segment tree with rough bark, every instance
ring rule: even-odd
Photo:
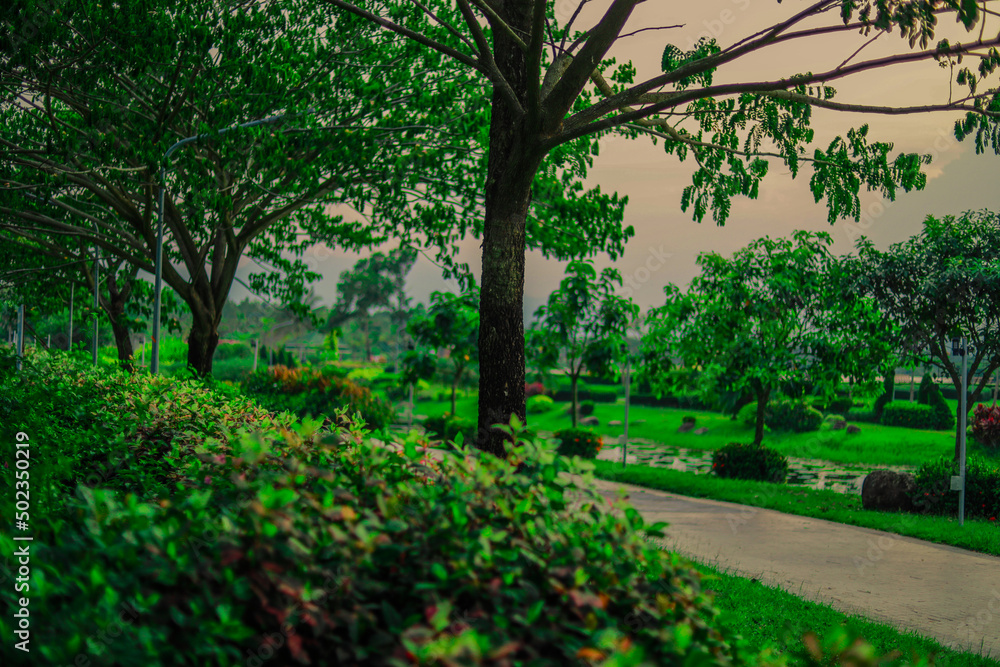
[[[921,350],[925,365],[940,369],[950,377],[957,392],[967,391],[969,406],[981,399],[1000,363],[1000,214],[987,211],[969,211],[957,216],[927,217],[920,233],[883,251],[876,250],[870,240],[863,237],[858,243],[859,255],[853,270],[856,277],[855,289],[874,298],[885,316],[896,325],[895,344],[898,349]],[[952,338],[966,337],[970,350],[967,361],[969,378],[980,378],[967,388],[962,380],[961,361],[952,357]],[[955,457],[959,454],[957,425]]]
[[[428,309],[419,308],[411,315],[407,330],[416,345],[413,350],[409,350],[403,357],[404,377],[407,383],[414,383],[420,379],[429,380],[436,373],[438,356],[442,353],[447,354],[448,378],[451,389],[451,414],[456,414],[457,389],[466,372],[474,368],[479,362],[478,347],[479,332],[478,289],[473,287],[460,294],[433,291]]]
[[[372,350],[370,332],[371,315],[377,311],[389,311],[405,297],[405,279],[416,260],[416,252],[409,248],[401,247],[386,253],[376,252],[358,261],[352,269],[342,272],[337,286],[338,298],[327,321],[326,329],[331,330],[354,318],[360,322],[363,334],[366,361],[372,361]]]
[[[197,373],[209,374],[223,309],[243,257],[258,267],[246,283],[251,290],[295,309],[318,273],[303,254],[315,242],[353,251],[393,237],[430,251],[456,276],[468,275],[468,268],[452,261],[456,242],[468,234],[481,235],[486,138],[475,133],[489,121],[482,83],[441,54],[392,38],[367,21],[314,0],[241,0],[110,4],[85,0],[35,22],[31,41],[0,33],[0,45],[10,56],[0,61],[0,159],[13,165],[18,173],[0,186],[0,226],[30,239],[49,231],[72,236],[150,274],[154,266],[159,177],[168,150],[189,137],[199,138],[176,149],[166,166],[164,280],[191,309],[188,362]],[[538,176],[527,241],[550,256],[569,258],[582,248],[607,248],[618,254],[632,231],[621,224],[624,201],[581,186],[591,159],[590,143],[562,151],[560,161]],[[31,0],[14,0],[4,8],[13,25],[33,12]],[[348,205],[362,221],[348,222],[330,212],[330,204]]]
[[[831,396],[845,376],[864,389],[877,385],[877,372],[884,367],[893,350],[883,321],[871,298],[847,294],[841,288],[846,277],[827,247],[833,242],[828,234],[800,231],[785,239],[759,238],[727,259],[715,253],[704,253],[697,258],[702,273],[694,278],[687,293],[672,285],[666,286],[667,304],[647,313],[648,330],[642,340],[643,356],[662,359],[680,358],[686,367],[698,370],[694,383],[706,399],[721,388],[731,392],[752,391],[757,404],[753,445],[762,443],[767,405],[783,386],[811,384],[815,393]],[[645,375],[655,391],[675,390],[677,382],[691,381],[684,375],[653,371]]]
[[[960,114],[956,137],[975,136],[977,150],[1000,149],[1000,96],[992,76],[1000,62],[1000,35],[984,34],[983,8],[966,0],[863,1],[823,0],[790,10],[786,19],[724,47],[705,38],[687,52],[667,43],[659,74],[638,82],[632,64],[616,65],[607,53],[619,41],[642,30],[681,27],[646,25],[630,20],[642,0],[607,0],[604,13],[591,26],[575,27],[588,0],[577,2],[575,11],[556,17],[556,0],[375,0],[371,2],[325,0],[329,4],[459,64],[491,87],[491,106],[482,253],[479,420],[480,448],[505,456],[505,433],[492,425],[524,417],[524,335],[522,315],[526,220],[536,174],[549,168],[554,156],[574,141],[617,133],[632,137],[647,135],[663,142],[667,153],[697,161],[692,183],[683,193],[681,205],[700,221],[710,212],[718,224],[725,222],[734,196],[757,197],[759,185],[773,161],[784,165],[794,177],[804,165],[814,170],[809,184],[816,201],[825,201],[831,219],[860,216],[859,192],[863,186],[893,200],[898,189],[921,189],[927,181],[920,168],[930,157],[912,154],[892,155],[892,144],[869,140],[867,125],[852,130],[823,147],[813,147],[812,109],[883,114],[909,114],[949,111]],[[859,104],[837,100],[833,83],[871,71],[936,60],[955,75],[949,98],[928,105]],[[790,71],[780,78],[714,83],[718,68],[752,58],[778,45],[799,45],[806,51],[816,36],[859,33],[864,41],[839,64],[819,72]],[[938,20],[957,20],[970,34],[968,41],[934,43]],[[896,54],[865,58],[864,47],[890,32],[903,39]]]
[[[567,265],[566,274],[559,287],[535,313],[535,319],[527,336],[527,346],[533,353],[531,361],[543,371],[559,367],[563,369],[571,384],[571,412],[572,426],[576,428],[579,414],[578,383],[585,370],[600,375],[608,375],[621,358],[630,325],[638,318],[638,306],[615,292],[622,287],[622,278],[617,270],[608,268],[598,273],[591,262],[575,261]]]

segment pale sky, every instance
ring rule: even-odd
[[[805,165],[793,181],[782,163],[773,160],[757,201],[737,197],[725,227],[717,227],[709,215],[700,225],[680,209],[681,193],[694,169],[646,140],[605,139],[587,184],[630,197],[624,221],[636,229],[623,258],[613,264],[633,284],[632,296],[643,309],[663,303],[663,286],[672,283],[684,286],[699,272],[695,262],[699,253],[713,251],[728,255],[760,236],[784,236],[797,229],[831,232],[837,253],[849,252],[860,233],[870,237],[882,248],[918,233],[927,214],[938,216],[976,209],[1000,210],[1000,157],[991,152],[977,157],[972,141],[957,142],[951,133],[956,114],[925,114],[909,116],[876,116],[817,110],[812,114],[817,147],[825,148],[833,137],[868,122],[871,140],[894,142],[896,150],[932,154],[927,187],[922,192],[900,193],[895,202],[882,202],[879,195],[865,194],[862,199],[863,220],[827,223],[825,205],[814,203],[808,187],[812,169]],[[700,36],[712,34],[724,48],[809,6],[804,2],[784,1],[715,0],[700,2],[670,2],[651,0],[639,6],[623,33],[655,26],[684,24],[683,28],[645,32],[620,42],[611,53],[620,60],[631,59],[638,70],[637,81],[657,75],[664,46],[670,42],[687,51]],[[779,79],[796,73],[828,71],[838,66],[869,38],[848,34],[793,41],[721,68],[715,82]],[[860,77],[831,82],[840,102],[893,105],[947,101],[950,73],[933,62],[872,71]],[[559,284],[565,264],[528,254],[525,282],[525,311],[530,314]],[[311,253],[311,263],[326,276],[315,286],[325,305],[334,302],[339,272],[351,267],[362,255],[321,248]],[[432,290],[456,290],[457,285],[443,281],[438,268],[422,257],[409,276],[407,291],[416,301],[425,302]],[[855,61],[888,55],[907,47],[897,35],[886,35],[860,53]],[[479,241],[470,238],[460,247],[459,260],[468,262],[479,276]],[[935,39],[968,40],[977,36],[957,26],[943,23]],[[595,0],[581,19],[584,26],[608,6],[608,0]],[[576,0],[557,0],[557,12],[571,12]],[[994,16],[986,25],[986,35],[996,34],[1000,24]],[[594,260],[598,267],[613,265],[603,253]],[[232,296],[240,300],[247,292],[237,285]],[[824,24],[840,20],[831,15]]]

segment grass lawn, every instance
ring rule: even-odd
[[[953,452],[955,435],[951,432],[918,430],[864,423],[859,425],[861,432],[850,436],[845,430],[802,433],[770,433],[765,435],[764,443],[788,456],[817,459],[850,465],[854,464],[872,467],[903,465],[916,467],[927,461]],[[639,438],[666,445],[695,449],[714,450],[732,442],[751,442],[753,429],[716,412],[644,406],[630,406],[630,438]],[[608,421],[622,421],[624,411],[623,400],[614,404],[596,403],[594,415],[601,423],[593,429],[606,437],[607,444],[624,433],[622,426],[608,426]],[[553,431],[570,426],[570,417],[564,413],[569,403],[557,403],[551,412],[528,416],[528,426],[534,430]],[[450,401],[425,400],[416,402],[415,412],[420,415],[437,416],[451,411]],[[475,421],[477,414],[477,399],[473,392],[467,397],[459,397],[457,404],[457,413]],[[683,417],[689,415],[697,418],[697,427],[707,427],[708,433],[697,435],[693,432],[677,433]],[[976,452],[975,446],[970,445],[970,452]]]
[[[747,646],[759,651],[770,648],[777,655],[797,654],[803,651],[802,635],[811,630],[823,637],[831,629],[841,626],[853,636],[862,636],[882,654],[898,649],[905,658],[915,653],[919,655],[935,655],[937,665],[952,667],[996,667],[1000,662],[971,653],[960,653],[943,647],[933,640],[884,624],[873,622],[858,616],[849,616],[827,606],[799,598],[776,587],[767,586],[755,580],[732,575],[702,564],[695,563],[696,568],[705,576],[704,585],[715,592],[715,601],[722,613],[720,620],[741,635]]]

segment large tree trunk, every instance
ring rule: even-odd
[[[219,341],[218,325],[221,319],[221,313],[216,314],[205,309],[196,310],[192,307],[193,321],[188,340],[188,365],[198,376],[203,377],[209,375],[212,371],[212,362],[214,353]]]
[[[539,147],[537,128],[527,127],[527,120],[512,110],[501,93],[495,89],[493,93],[488,171],[485,189],[485,220],[482,251],[479,352],[480,356],[480,379],[477,448],[506,458],[505,434],[493,426],[499,423],[507,424],[514,414],[525,424],[523,298],[525,251],[525,227],[533,180],[544,154]],[[528,86],[525,54],[504,31],[494,30],[494,53],[498,67],[525,108]],[[508,2],[499,3],[498,10],[501,16],[517,33],[528,34],[530,27],[530,3]]]
[[[764,434],[765,416],[766,407],[770,392],[759,383],[755,383],[754,389],[757,399],[757,404],[754,439],[752,444],[756,446],[762,444]]]

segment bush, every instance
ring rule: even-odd
[[[696,417],[688,415],[682,417],[682,423],[687,424],[695,424],[697,421]]]
[[[404,664],[569,665],[588,653],[622,664],[749,664],[756,661],[732,645],[698,573],[686,562],[648,542],[664,535],[660,526],[647,526],[638,515],[615,516],[592,487],[581,487],[564,473],[581,473],[578,465],[537,444],[524,443],[512,455],[537,462],[559,479],[559,484],[527,477],[496,457],[426,461],[414,446],[399,453],[371,444],[358,432],[268,434],[240,439],[231,451],[213,448],[183,471],[192,491],[160,505],[97,490],[83,490],[74,508],[80,519],[64,526],[59,541],[39,545],[31,572],[40,592],[32,597],[33,638],[45,664],[70,664],[93,644],[94,618],[121,618],[112,648],[116,664],[158,667],[178,665],[291,664],[382,666]],[[12,610],[17,604],[13,585],[0,589],[0,632],[13,637]]]
[[[553,399],[543,394],[536,394],[526,398],[526,410],[528,414],[543,414],[553,409],[554,405]]]
[[[958,510],[958,493],[950,490],[950,478],[959,474],[959,463],[949,455],[922,465],[915,476],[916,488],[913,500],[919,511],[926,513],[949,515],[956,514]],[[966,460],[966,497],[965,508],[967,517],[997,521],[1000,516],[1000,468],[997,461],[973,455]]]
[[[878,423],[878,422],[873,411],[862,409],[858,409],[852,408],[846,416],[848,421],[864,423]]]
[[[1000,407],[995,402],[991,407],[981,404],[977,405],[974,411],[970,432],[977,442],[987,449],[1000,450]]]
[[[235,359],[243,359],[252,361],[253,357],[253,349],[251,344],[245,343],[220,343],[217,347],[213,356],[213,368],[217,362]]]
[[[612,387],[591,386],[580,383],[578,386],[578,399],[581,401],[587,400],[597,403],[612,403],[616,402],[618,397],[616,389]],[[560,402],[568,402],[572,400],[572,392],[571,388],[561,387],[553,393],[554,400]]]
[[[560,442],[557,452],[567,456],[578,456],[588,459],[595,458],[603,446],[603,439],[590,429],[576,428],[569,428],[558,431],[554,435]]]
[[[536,382],[534,383],[525,383],[525,394],[526,398],[530,398],[536,396],[545,394],[545,389],[544,385],[540,382]]]
[[[454,442],[461,433],[463,445],[471,445],[475,439],[477,425],[470,420],[450,413],[446,413],[437,417],[430,417],[423,421],[423,425],[431,437],[448,442]]]
[[[294,369],[283,366],[274,366],[250,375],[241,385],[244,393],[255,398],[262,405],[274,411],[288,411],[300,417],[332,417],[338,409],[343,408],[352,416],[359,412],[369,429],[379,430],[390,424],[396,415],[391,404],[373,395],[370,389],[338,376],[335,367],[325,366],[320,370],[308,367]]]
[[[234,357],[223,360],[213,360],[212,377],[217,380],[241,382],[251,373],[253,360],[252,357],[246,358]]]
[[[787,458],[775,450],[765,446],[739,443],[731,443],[713,452],[712,465],[712,472],[719,477],[784,483],[788,469]]]
[[[585,401],[580,403],[579,408],[580,415],[585,416],[589,416],[593,414],[595,410],[595,403],[592,401]]]
[[[779,430],[792,431],[798,433],[817,430],[823,421],[823,416],[819,411],[801,400],[791,399],[779,399],[770,401],[765,409],[765,426],[773,430]],[[756,422],[757,402],[746,404],[739,412],[736,419],[749,426],[754,426]]]
[[[894,401],[884,407],[881,421],[882,425],[931,430],[936,429],[938,418],[932,406],[899,401]]]
[[[934,412],[936,425],[934,426],[938,430],[951,430],[955,428],[955,415],[947,403],[939,387],[935,383],[934,390],[930,393],[929,404]]]

